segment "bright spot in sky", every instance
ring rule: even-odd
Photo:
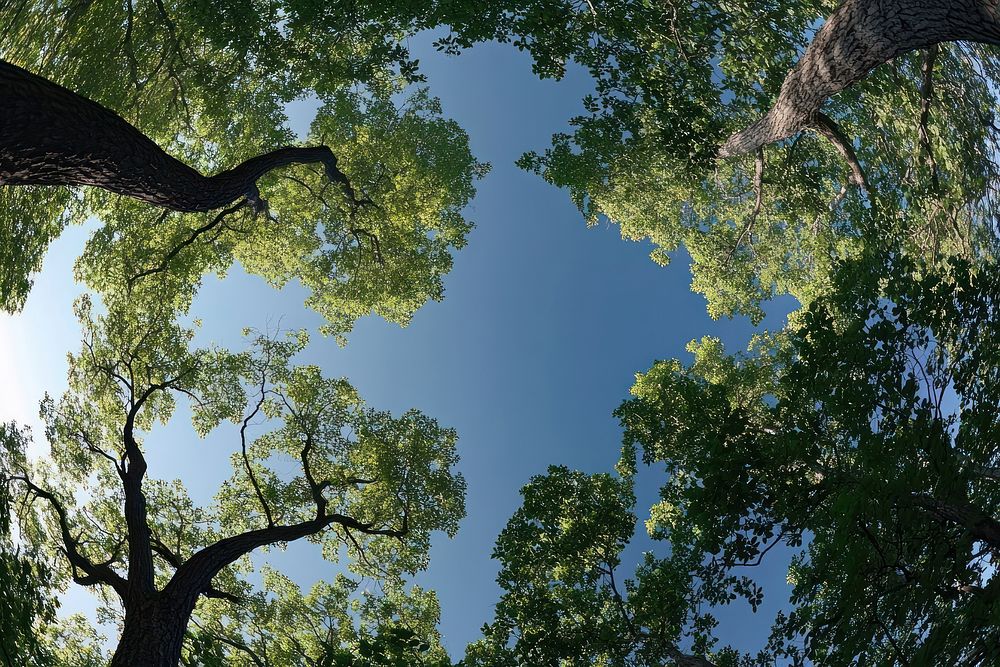
[[[25,377],[19,362],[20,353],[19,337],[17,333],[18,326],[10,315],[1,315],[0,320],[0,421],[16,421],[23,424],[29,424],[34,421],[36,412],[30,404],[29,392],[24,391]]]

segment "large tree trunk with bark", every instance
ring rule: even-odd
[[[315,519],[291,525],[273,525],[220,540],[202,549],[185,561],[170,553],[163,554],[178,568],[169,582],[160,592],[149,582],[144,581],[130,557],[130,580],[121,598],[126,611],[123,632],[110,667],[177,667],[180,660],[185,631],[200,595],[233,598],[212,588],[212,579],[224,568],[261,546],[282,542],[289,542],[318,533],[335,524],[370,534],[401,536],[409,532],[406,519],[402,530],[382,529],[341,514],[321,514],[326,502],[320,495],[320,512]],[[130,533],[130,550],[134,542]]]
[[[778,99],[767,114],[751,126],[733,135],[724,143],[719,152],[721,158],[749,153],[814,125],[821,106],[826,99],[862,79],[874,68],[906,52],[929,47],[940,42],[965,41],[1000,44],[1000,13],[998,0],[846,0],[829,18],[783,83]]]
[[[344,185],[350,195],[354,195],[346,178],[339,170],[334,154],[326,147],[285,147],[254,158],[230,170],[207,177],[169,155],[146,136],[111,110],[45,79],[0,60],[0,185],[82,185],[99,187],[155,205],[186,212],[207,211],[223,207],[244,196],[255,209],[262,210],[266,204],[259,197],[255,181],[270,170],[293,163],[323,163],[329,178]]]
[[[141,604],[134,604],[127,609],[123,632],[109,667],[177,667],[180,662],[182,647],[186,629],[192,613],[196,596],[188,600],[162,595],[151,596]]]

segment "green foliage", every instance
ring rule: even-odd
[[[229,430],[234,471],[210,506],[196,505],[180,482],[146,478],[143,489],[157,587],[163,588],[181,564],[226,537],[293,525],[351,572],[303,591],[286,576],[264,570],[265,593],[253,590],[246,553],[214,577],[213,599],[201,599],[185,644],[186,665],[448,666],[436,629],[440,612],[434,593],[404,586],[406,576],[426,567],[432,531],[454,534],[465,511],[454,432],[415,410],[398,417],[368,408],[349,383],[291,363],[308,338],[256,336],[247,352],[191,348],[192,331],[180,325],[205,274],[224,274],[235,261],[278,288],[297,280],[341,344],[357,319],[371,313],[404,326],[424,301],[443,297],[443,277],[472,227],[462,214],[487,167],[471,156],[468,138],[427,91],[407,87],[422,78],[404,46],[406,35],[447,26],[437,46],[450,53],[493,38],[530,52],[539,77],[561,77],[572,62],[590,71],[596,89],[549,150],[524,155],[519,164],[568,191],[589,224],[611,219],[627,239],[653,241],[653,260],[665,265],[682,244],[693,259],[693,288],[706,295],[711,316],[743,313],[758,321],[772,295],[790,293],[805,306],[784,333],[755,337],[747,354],[729,356],[716,339],[691,344],[692,364],[665,360],[637,378],[632,398],[617,411],[626,433],[618,477],[551,468],[523,489],[524,503],[496,542],[503,596],[483,638],[468,648],[469,665],[747,665],[756,663],[971,664],[995,662],[1000,634],[994,552],[1000,548],[997,343],[997,106],[1000,66],[991,48],[961,44],[943,45],[935,63],[928,150],[919,141],[921,54],[900,57],[829,102],[825,110],[851,139],[870,185],[864,193],[849,184],[847,164],[827,142],[807,133],[765,149],[757,184],[754,157],[717,162],[718,145],[769,108],[788,69],[835,3],[812,0],[669,2],[592,0],[337,2],[266,0],[262,2],[44,0],[0,6],[0,55],[116,110],[169,152],[209,174],[291,141],[284,104],[313,94],[322,102],[307,141],[330,146],[352,185],[332,184],[318,170],[301,165],[261,179],[268,215],[242,208],[202,215],[168,213],[101,191],[5,188],[0,193],[0,308],[21,308],[48,246],[66,224],[101,220],[76,268],[78,278],[101,297],[77,301],[85,345],[70,361],[69,389],[41,406],[51,458],[26,460],[24,433],[4,426],[0,511],[0,658],[11,664],[102,665],[100,640],[80,618],[54,625],[50,586],[91,581],[62,558],[71,551],[122,576],[130,569],[123,471],[141,459],[144,438],[189,400],[196,434]],[[717,648],[715,607],[742,600],[757,611],[766,592],[744,570],[780,550],[793,551],[790,609],[777,615],[768,647],[757,657]],[[616,574],[635,523],[633,481],[640,457],[667,475],[645,527],[666,549],[645,555],[630,579]],[[104,585],[102,618],[115,618],[112,592]],[[12,490],[27,490],[8,526]]]
[[[275,218],[240,241],[233,254],[245,267],[279,286],[296,277],[313,293],[306,303],[328,319],[327,333],[340,334],[349,330],[354,320],[373,311],[388,320],[405,325],[413,313],[428,299],[440,300],[443,295],[442,277],[451,269],[453,251],[462,247],[472,226],[461,213],[474,194],[473,180],[486,174],[488,167],[475,161],[469,150],[467,135],[453,122],[442,119],[440,104],[423,90],[416,91],[398,109],[388,90],[373,98],[346,91],[331,96],[313,122],[312,134],[315,140],[331,146],[357,191],[371,202],[352,209],[345,200],[338,206],[321,193],[326,189],[318,173],[304,173],[276,184],[269,199]]]
[[[45,251],[62,230],[67,218],[65,211],[71,199],[70,193],[54,189],[34,188],[0,188],[0,310],[11,312],[17,311],[23,306],[32,285],[32,274],[40,270]]]
[[[278,287],[296,279],[311,291],[308,303],[329,321],[325,331],[342,341],[356,319],[372,312],[403,325],[426,300],[443,296],[442,276],[451,268],[451,253],[462,247],[472,225],[461,212],[474,194],[473,182],[489,170],[470,154],[467,136],[455,123],[442,118],[439,103],[423,90],[406,91],[405,80],[391,70],[403,61],[394,34],[372,17],[372,26],[321,34],[302,22],[318,8],[292,2],[255,8],[249,20],[246,8],[163,2],[115,4],[101,1],[81,3],[64,12],[46,2],[1,10],[4,57],[115,110],[171,153],[205,173],[217,172],[292,141],[283,104],[314,93],[323,102],[307,142],[331,147],[360,202],[353,201],[341,184],[329,184],[321,170],[301,166],[272,174],[260,183],[270,214],[254,217],[248,209],[197,215],[167,212],[99,190],[86,190],[68,211],[71,196],[63,189],[15,190],[0,222],[5,248],[25,248],[4,265],[0,288],[7,311],[21,307],[47,245],[66,224],[96,216],[102,223],[77,266],[77,276],[90,288],[103,292],[139,289],[142,282],[163,282],[180,309],[190,302],[203,274],[225,273],[235,260]],[[223,40],[220,25],[240,26]]]
[[[274,183],[267,197],[284,203],[279,225],[236,219],[198,240],[209,247],[185,250],[201,256],[182,278],[189,282],[241,259],[276,285],[297,277],[314,291],[309,303],[330,320],[330,332],[342,336],[356,317],[372,311],[404,323],[418,303],[441,296],[439,276],[449,267],[448,250],[460,247],[468,224],[458,215],[481,168],[467,153],[465,137],[442,121],[424,123],[414,132],[405,119],[387,137],[385,107],[402,82],[420,80],[418,65],[407,53],[404,37],[424,29],[447,28],[438,49],[455,53],[480,41],[501,40],[529,52],[540,77],[561,77],[570,62],[587,69],[596,83],[570,133],[556,134],[550,150],[525,155],[520,164],[568,190],[590,224],[606,218],[620,225],[624,238],[653,240],[653,260],[665,264],[682,243],[694,260],[693,288],[707,295],[710,314],[762,316],[762,301],[787,292],[805,304],[828,291],[832,263],[861,253],[863,236],[897,234],[910,251],[929,260],[939,253],[973,256],[994,251],[996,171],[995,98],[1000,68],[990,47],[944,44],[936,60],[928,129],[933,162],[919,140],[921,54],[900,57],[828,103],[826,111],[852,139],[871,186],[866,194],[849,185],[847,165],[828,142],[808,132],[765,150],[760,210],[753,181],[753,157],[720,162],[714,157],[722,138],[757,119],[775,98],[786,73],[835,3],[812,0],[680,3],[537,0],[480,4],[449,1],[322,3],[298,0],[269,0],[252,8],[224,3],[78,3],[65,12],[49,1],[0,11],[6,57],[117,110],[166,148],[205,171],[214,171],[291,140],[282,105],[313,93],[326,103],[311,138],[358,157],[348,174],[375,204],[347,211],[337,193],[315,198],[318,180],[304,169],[290,175],[306,184]],[[96,213],[111,227],[92,249],[91,260],[107,252],[112,239],[163,230],[153,241],[131,238],[123,250],[139,272],[157,266],[172,248],[211,221],[209,216],[171,216],[172,220],[109,196],[88,193],[79,216]],[[4,283],[7,307],[17,308],[50,231],[36,237],[36,250]],[[92,276],[121,265],[120,261],[81,269]],[[30,225],[11,220],[9,236]],[[385,141],[384,145],[353,145],[355,139]],[[250,244],[240,231],[265,243]],[[357,83],[370,90],[358,98]],[[333,139],[350,136],[347,147]]]
[[[504,592],[497,605],[493,622],[483,627],[484,637],[467,647],[467,665],[648,666],[671,664],[705,666],[738,664],[738,654],[729,648],[715,650],[715,621],[703,602],[715,604],[741,596],[758,605],[761,593],[747,577],[722,576],[704,565],[702,551],[673,538],[667,558],[645,553],[632,578],[621,576],[621,553],[632,537],[636,521],[631,476],[589,475],[562,467],[550,467],[547,475],[533,478],[522,490],[524,502],[499,537],[494,555],[502,564],[497,580]],[[653,533],[657,539],[668,539],[663,533]]]
[[[200,436],[235,423],[233,474],[212,505],[198,506],[180,482],[146,478],[142,487],[155,563],[155,585],[162,590],[180,564],[228,535],[280,526],[307,526],[327,557],[385,585],[391,591],[336,610],[344,624],[341,640],[312,651],[331,664],[448,664],[436,638],[437,604],[431,593],[400,594],[403,577],[426,566],[431,531],[454,533],[464,512],[464,480],[454,472],[456,433],[413,409],[399,418],[367,407],[347,381],[323,378],[316,367],[294,367],[290,359],[307,344],[304,333],[282,341],[259,336],[248,352],[190,349],[193,332],[180,325],[205,274],[224,274],[234,261],[278,287],[297,280],[311,292],[307,303],[328,321],[323,330],[343,343],[355,320],[372,312],[404,326],[424,301],[443,297],[443,278],[473,225],[462,214],[487,166],[474,160],[465,134],[426,91],[406,88],[420,78],[399,41],[407,24],[377,7],[356,8],[296,1],[256,4],[166,2],[47,2],[0,6],[0,55],[113,109],[176,157],[208,174],[294,141],[283,109],[288,102],[315,94],[321,103],[307,142],[331,147],[351,185],[333,184],[319,170],[301,166],[270,174],[259,182],[269,213],[254,217],[246,207],[197,216],[165,212],[102,191],[7,188],[0,222],[3,308],[20,309],[48,245],[65,225],[95,217],[101,222],[76,266],[77,278],[101,297],[79,299],[76,310],[84,329],[84,349],[70,357],[69,390],[41,405],[52,458],[18,462],[13,471],[28,498],[17,516],[19,534],[42,549],[34,558],[52,567],[57,582],[97,583],[63,558],[59,549],[125,577],[131,570],[123,483],[126,467],[142,466],[143,435],[170,421],[179,400],[190,403],[195,430]],[[53,627],[46,641],[66,664],[99,664],[104,658],[82,623],[68,621]],[[245,557],[217,575],[223,617],[235,619],[231,596],[252,596]],[[232,647],[194,631],[188,648],[207,664],[230,664]],[[118,620],[112,585],[99,586],[103,620]],[[300,608],[330,597],[331,585],[320,584]],[[283,601],[256,597],[258,604],[296,605],[290,587]],[[258,627],[249,613],[241,631]]]
[[[105,225],[93,236],[77,266],[77,274],[87,286],[100,292],[160,289],[176,292],[175,307],[187,308],[204,273],[225,273],[234,261],[278,287],[296,279],[312,293],[306,303],[327,319],[325,330],[343,343],[355,320],[371,312],[404,326],[424,301],[443,297],[442,277],[451,269],[451,252],[463,246],[471,225],[460,213],[474,194],[473,181],[486,173],[487,167],[475,161],[468,149],[468,137],[455,123],[441,119],[439,104],[424,91],[416,91],[398,108],[388,87],[371,96],[344,91],[332,96],[314,120],[313,138],[331,147],[362,203],[355,205],[338,185],[328,183],[321,169],[299,167],[268,176],[260,185],[270,207],[268,216],[255,216],[246,208],[227,215],[160,213],[145,205],[100,191],[88,192],[85,201],[92,203]]]
[[[321,667],[400,667],[418,665],[426,667],[450,667],[451,663],[440,644],[436,627],[440,612],[435,595],[416,587],[407,593],[392,588],[376,593],[359,590],[359,583],[341,575],[328,582],[317,583],[306,595],[288,578],[270,569],[264,569],[264,586],[268,593],[254,593],[237,610],[207,600],[199,611],[199,620],[189,639],[189,664],[251,666],[307,665]]]
[[[46,641],[55,654],[55,664],[59,667],[106,667],[109,657],[104,653],[105,638],[97,633],[86,618],[76,613],[49,626]]]
[[[169,303],[140,304],[109,300],[102,315],[83,297],[76,306],[85,333],[81,353],[70,356],[69,388],[60,399],[46,398],[41,408],[51,455],[31,462],[20,456],[9,465],[11,488],[26,494],[17,514],[19,533],[38,549],[35,560],[52,566],[57,580],[99,585],[105,620],[118,619],[112,585],[87,579],[62,556],[68,548],[125,576],[132,576],[130,527],[124,513],[127,471],[142,464],[143,435],[169,422],[180,398],[189,404],[196,434],[221,431],[234,444],[233,473],[210,506],[194,503],[181,482],[146,478],[142,485],[146,513],[142,530],[148,530],[154,561],[155,585],[162,591],[183,563],[227,537],[256,534],[274,527],[293,527],[297,534],[321,545],[324,556],[385,587],[386,593],[347,602],[357,583],[342,577],[329,584],[322,582],[304,599],[291,581],[273,572],[265,575],[266,590],[283,592],[279,598],[254,592],[246,579],[252,569],[249,559],[239,556],[213,579],[218,598],[196,612],[196,628],[215,627],[241,636],[274,621],[271,632],[281,635],[320,606],[344,628],[312,653],[371,650],[363,664],[401,664],[402,652],[421,656],[428,665],[448,664],[436,640],[437,602],[431,592],[400,593],[404,576],[426,567],[432,531],[454,534],[464,513],[465,482],[457,472],[456,433],[413,409],[400,417],[368,408],[346,380],[324,378],[316,366],[294,366],[292,359],[309,341],[302,331],[280,339],[257,335],[248,351],[235,353],[219,349],[190,349],[192,331],[177,324]],[[58,624],[47,641],[82,666],[99,663],[103,656],[80,647],[97,645],[79,622]],[[189,652],[230,662],[231,642],[220,649],[217,641],[192,630]],[[262,543],[264,547],[285,546],[278,536]],[[356,635],[354,621],[371,631]],[[275,665],[308,664],[277,659]],[[314,633],[300,622],[302,635]],[[130,450],[130,437],[141,450]]]
[[[631,537],[635,525],[633,492],[629,482],[603,474],[587,475],[561,467],[550,467],[546,475],[533,478],[522,490],[524,502],[499,537],[493,555],[502,565],[497,581],[505,592],[496,606],[495,620],[484,628],[484,638],[468,646],[466,665],[626,665],[638,650],[643,638],[637,636],[623,599],[634,583],[614,579],[621,549]]]
[[[992,553],[1000,546],[1000,503],[995,432],[1000,420],[997,297],[1000,292],[1000,266],[942,257],[932,262],[870,246],[861,257],[837,265],[830,294],[795,316],[785,333],[755,337],[747,353],[729,356],[719,341],[706,338],[689,346],[693,362],[662,361],[637,378],[632,397],[616,411],[626,432],[618,479],[554,467],[523,489],[524,503],[498,538],[494,556],[502,563],[498,581],[504,592],[483,638],[468,647],[468,665],[545,665],[990,664],[998,658],[997,576]],[[758,611],[766,595],[783,595],[763,588],[748,568],[792,555],[787,577],[793,591],[775,617],[769,642],[756,656],[717,646],[716,608],[742,601],[748,613]],[[632,578],[615,577],[634,522],[631,483],[640,455],[645,464],[665,469],[665,479],[645,527],[664,546],[644,555]]]
[[[537,0],[491,3],[489,11],[461,9],[462,3],[442,3],[435,19],[453,29],[442,45],[458,49],[481,39],[509,40],[532,54],[539,75],[559,77],[571,61],[590,71],[596,91],[583,101],[584,112],[571,120],[572,132],[555,134],[550,150],[525,155],[519,164],[568,191],[591,225],[604,218],[618,224],[625,239],[653,241],[652,259],[664,265],[682,244],[693,258],[693,288],[706,295],[711,316],[743,313],[759,320],[762,302],[776,294],[791,294],[804,304],[827,292],[833,262],[860,254],[863,237],[898,235],[910,252],[931,262],[937,253],[971,256],[995,250],[997,165],[996,94],[1000,66],[993,48],[966,44],[942,44],[935,63],[928,127],[933,163],[918,139],[922,54],[908,54],[878,68],[866,79],[829,102],[824,109],[853,143],[871,186],[866,194],[849,185],[847,165],[829,142],[809,132],[765,149],[760,210],[755,214],[754,156],[717,162],[716,152],[723,138],[755,121],[771,106],[790,67],[838,3],[801,0],[678,2]]]
[[[40,630],[53,621],[56,605],[51,597],[49,573],[42,563],[36,561],[30,545],[21,545],[11,530],[12,499],[6,477],[23,461],[25,441],[21,430],[3,424],[0,428],[0,478],[4,483],[0,484],[0,589],[4,593],[0,597],[0,664],[6,667],[21,665],[28,667],[47,667],[53,664],[53,655],[39,638]]]
[[[976,266],[955,257],[929,267],[905,255],[872,255],[864,260],[842,264],[837,273],[834,296],[814,303],[794,330],[745,356],[727,358],[718,342],[706,341],[694,347],[695,362],[686,368],[675,362],[662,362],[637,380],[634,399],[618,410],[626,430],[626,460],[641,446],[645,462],[666,464],[668,476],[648,526],[654,536],[670,541],[672,553],[700,554],[701,600],[722,605],[741,596],[755,605],[764,591],[740,587],[734,577],[743,564],[761,561],[775,547],[797,553],[787,577],[794,587],[790,611],[777,617],[767,655],[776,658],[825,664],[969,664],[995,660],[997,626],[991,528],[999,511],[994,469],[997,453],[990,431],[998,424],[996,298],[1000,273],[993,262]]]

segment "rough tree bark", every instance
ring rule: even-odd
[[[231,169],[212,176],[206,176],[169,155],[145,135],[112,111],[63,87],[9,63],[0,60],[0,185],[83,185],[99,187],[155,205],[183,212],[207,211],[223,207],[244,196],[257,212],[266,209],[266,202],[260,199],[255,181],[272,169],[295,163],[322,163],[330,180],[343,184],[349,196],[354,197],[349,181],[337,166],[337,159],[328,147],[286,147],[255,157]]]
[[[262,546],[281,542],[286,543],[317,534],[333,525],[370,535],[384,535],[401,538],[408,534],[408,522],[405,513],[401,529],[381,529],[342,514],[327,514],[318,507],[317,516],[311,520],[289,525],[276,525],[227,538],[202,549],[184,561],[169,553],[165,556],[177,564],[177,570],[165,587],[159,591],[153,588],[136,592],[136,587],[130,588],[130,596],[123,599],[126,615],[122,635],[109,667],[176,667],[180,660],[184,634],[199,596],[224,597],[228,595],[212,589],[212,580],[223,569],[245,555]]]
[[[965,41],[1000,44],[1000,0],[846,0],[828,19],[783,83],[778,99],[765,116],[749,127],[731,136],[717,153],[722,158],[751,153],[762,147],[790,136],[803,129],[816,127],[820,107],[826,99],[862,79],[874,68],[906,52],[929,47],[940,42]]]

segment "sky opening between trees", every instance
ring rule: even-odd
[[[1000,8],[986,0],[696,2],[572,1],[245,2],[0,0],[0,298],[7,373],[0,446],[0,665],[484,666],[984,665],[1000,660],[1000,462],[997,171]]]

